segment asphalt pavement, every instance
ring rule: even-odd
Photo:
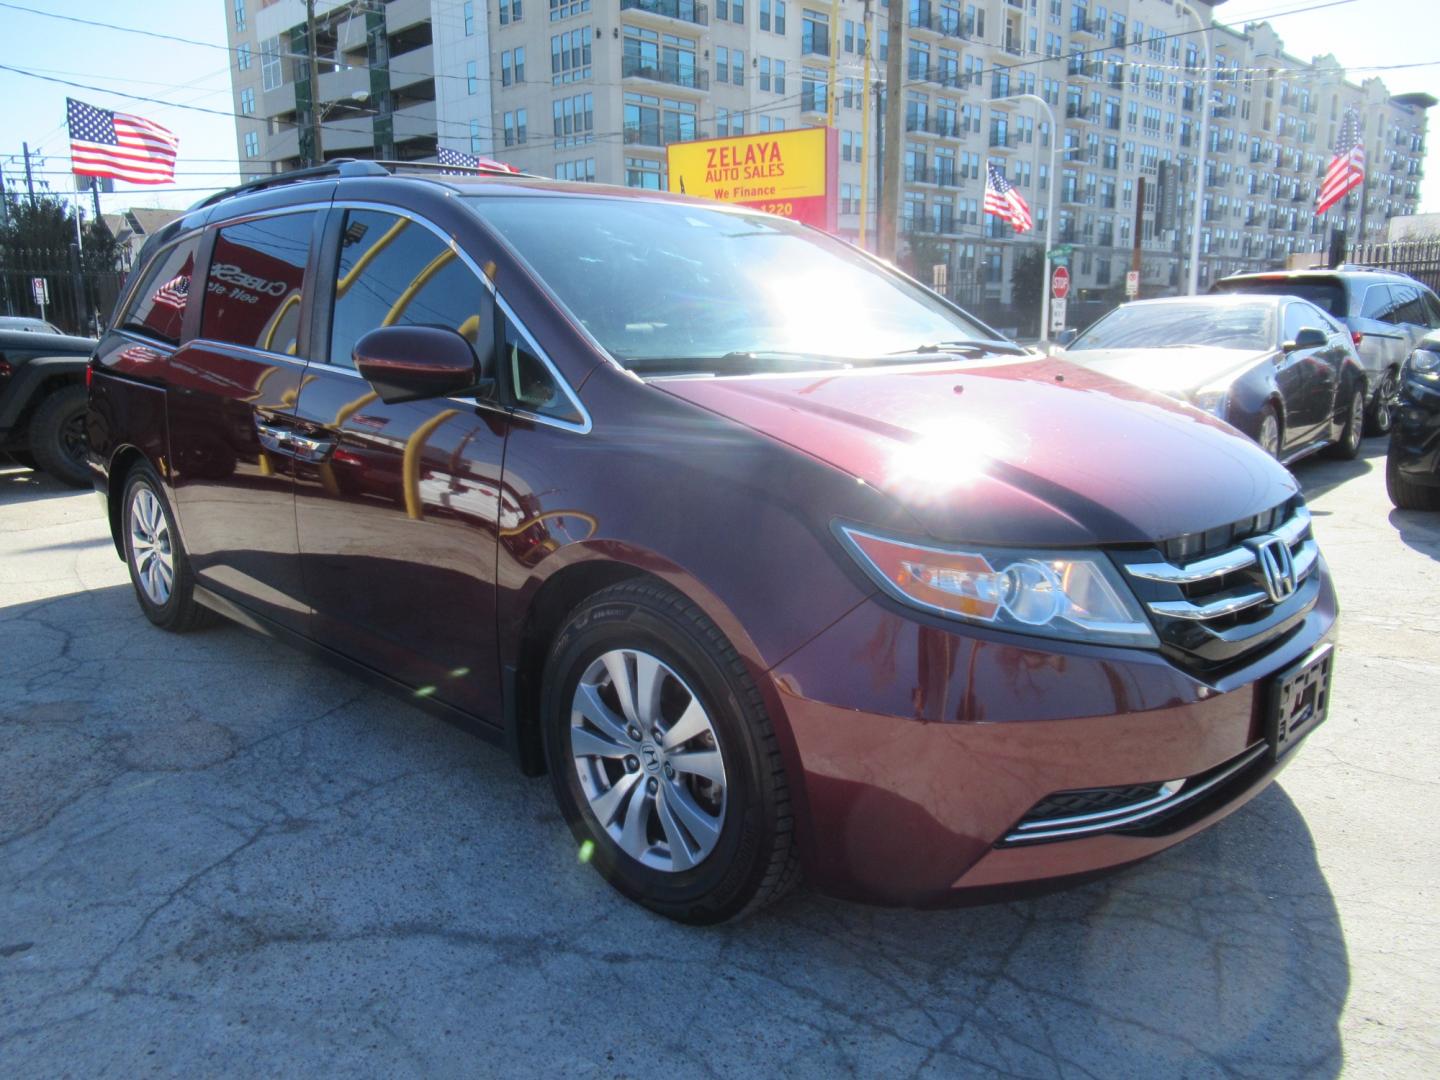
[[[1275,786],[1215,828],[1140,866],[1045,899],[937,912],[879,910],[805,892],[740,925],[701,930],[675,926],[624,901],[580,861],[543,780],[527,780],[497,751],[290,649],[231,625],[177,638],[142,618],[91,495],[0,465],[0,1068],[7,1077],[172,1075],[835,1076],[1440,1076],[1440,515],[1393,512],[1383,490],[1383,442],[1369,441],[1357,462],[1300,464],[1319,539],[1339,584],[1343,623],[1331,712]]]

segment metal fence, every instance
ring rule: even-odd
[[[16,249],[7,252],[0,270],[0,314],[42,318],[42,306],[36,299],[35,281],[44,281],[43,317],[66,333],[95,337],[113,310],[125,276],[122,270],[83,270],[77,265],[72,252],[62,250]]]
[[[1440,292],[1440,237],[1416,241],[1366,245],[1356,245],[1349,253],[1350,261],[1407,274],[1417,279],[1434,291]]]

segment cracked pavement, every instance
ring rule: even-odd
[[[931,913],[867,908],[801,892],[741,925],[699,931],[670,924],[624,901],[579,861],[544,781],[521,778],[503,754],[292,650],[231,625],[176,638],[143,620],[91,494],[0,464],[0,1058],[6,1076],[276,1074],[671,1076],[813,1075],[1111,1077],[1419,1076],[1440,1074],[1440,790],[1433,767],[1440,745],[1440,515],[1393,512],[1383,490],[1384,442],[1370,440],[1356,463],[1312,462],[1298,466],[1342,600],[1341,643],[1330,716],[1275,785],[1219,826],[1148,862],[1077,889],[1021,902]]]

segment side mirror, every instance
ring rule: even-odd
[[[1066,328],[1058,333],[1053,340],[1058,346],[1065,347],[1073,342],[1079,333],[1078,329],[1072,328]]]
[[[491,377],[494,350],[493,335],[483,335],[480,354],[459,332],[449,328],[411,325],[382,327],[367,333],[358,340],[352,353],[355,368],[386,404],[446,396],[467,390]]]
[[[1311,327],[1305,327],[1297,331],[1295,340],[1285,342],[1282,347],[1283,351],[1287,354],[1296,350],[1324,348],[1328,344],[1329,338],[1323,330]]]

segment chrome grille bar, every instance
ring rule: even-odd
[[[1247,546],[1239,546],[1230,550],[1200,561],[1179,566],[1165,561],[1131,564],[1125,569],[1134,577],[1175,585],[1189,585],[1248,568],[1256,563],[1254,552]],[[1281,538],[1289,546],[1293,547],[1310,530],[1311,514],[1303,505],[1284,523],[1275,529],[1271,535]]]
[[[1261,604],[1268,599],[1266,591],[1241,586],[1209,597],[1202,603],[1183,600],[1148,602],[1147,607],[1157,615],[1194,621],[1204,621],[1236,613]],[[1318,557],[1318,549],[1313,540],[1305,540],[1294,553],[1293,559],[1297,585],[1305,580],[1314,568]]]

